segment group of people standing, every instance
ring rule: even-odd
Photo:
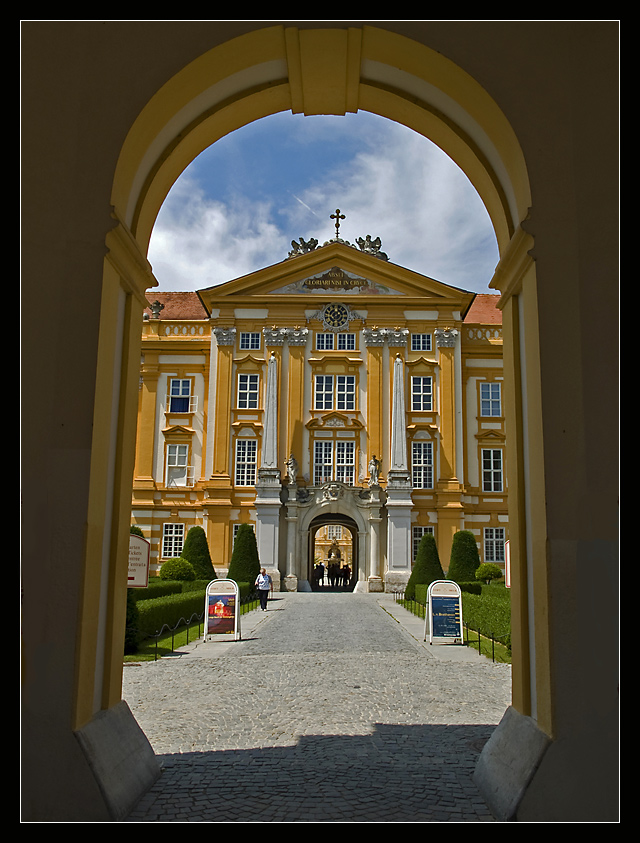
[[[349,585],[351,577],[351,570],[348,564],[341,565],[339,562],[329,562],[326,567],[320,562],[315,565],[314,570],[314,582],[316,587],[323,587],[325,583],[331,587],[345,587]]]

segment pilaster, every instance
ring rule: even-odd
[[[363,334],[364,341],[367,351],[367,391],[369,398],[367,402],[367,423],[368,455],[369,459],[375,454],[379,455],[383,454],[383,420],[382,413],[383,403],[381,399],[383,392],[383,349],[385,342],[385,332],[375,329],[364,329]]]
[[[282,488],[278,466],[278,359],[272,350],[267,365],[263,437],[260,463],[256,485],[255,507],[256,511],[256,537],[259,557],[261,565],[269,569],[272,576],[279,575],[279,533],[281,502],[280,495]]]
[[[455,328],[445,327],[434,330],[440,367],[439,411],[440,419],[440,439],[438,480],[436,486],[436,494],[438,518],[438,551],[444,567],[448,568],[454,534],[461,529],[463,515],[462,488],[456,473],[457,456],[456,452],[457,414],[455,364],[455,355],[456,345],[459,341],[459,333]]]
[[[136,445],[136,460],[134,474],[135,488],[154,489],[153,472],[153,465],[156,443],[155,431],[156,427],[157,388],[159,376],[158,355],[146,353],[141,369],[141,390],[137,440]]]

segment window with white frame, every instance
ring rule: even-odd
[[[433,378],[430,376],[415,376],[411,378],[411,406],[413,411],[433,411]]]
[[[499,564],[504,564],[505,560],[505,528],[484,528],[484,561]]]
[[[260,333],[256,332],[240,332],[239,345],[240,349],[251,350],[260,349]]]
[[[167,397],[168,408],[170,413],[181,413],[194,412],[195,408],[194,404],[195,398],[191,393],[192,389],[192,383],[190,378],[171,378],[169,384],[169,394]]]
[[[429,441],[414,441],[412,444],[412,486],[416,489],[429,489],[433,488],[433,443]]]
[[[321,485],[333,479],[333,441],[315,441],[314,446],[314,485]]]
[[[355,481],[355,441],[347,440],[315,440],[314,445],[314,485],[320,485],[335,480],[352,486]]]
[[[258,444],[256,439],[236,439],[235,456],[235,486],[251,486],[255,485],[257,472],[257,446]]]
[[[480,412],[482,417],[500,417],[502,414],[501,401],[501,384],[493,382],[485,382],[480,384]]]
[[[316,375],[315,380],[315,393],[314,408],[317,410],[332,410],[334,406],[333,401],[334,379],[332,375]]]
[[[482,449],[481,455],[482,471],[482,488],[484,492],[503,492],[503,454],[501,449]]]
[[[326,411],[336,409],[340,411],[354,411],[356,407],[356,378],[352,375],[315,375],[314,409]]]
[[[355,376],[348,376],[338,375],[336,378],[336,404],[337,410],[347,411],[351,411],[355,410]]]
[[[415,562],[417,556],[418,548],[425,534],[434,534],[434,528],[431,526],[412,526],[412,561]]]
[[[342,525],[327,525],[326,530],[326,536],[328,540],[334,541],[338,541],[342,540]]]
[[[335,334],[331,332],[321,333],[316,334],[316,350],[355,350],[356,346],[355,337],[355,333],[341,333]]]
[[[416,333],[411,335],[411,351],[432,351],[432,338],[430,333]]]
[[[186,486],[192,485],[193,479],[191,469],[189,465],[189,444],[167,444],[167,451],[165,484],[167,487]]]
[[[180,523],[165,523],[163,526],[162,549],[161,554],[163,559],[180,557],[183,549],[185,533],[185,525]]]
[[[339,440],[335,442],[336,456],[336,460],[335,479],[348,485],[353,485],[355,478],[355,441]]]
[[[259,405],[259,374],[238,374],[238,390],[237,405],[239,409],[257,409]]]

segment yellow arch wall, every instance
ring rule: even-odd
[[[168,191],[185,167],[204,149],[223,136],[255,120],[285,110],[307,114],[343,114],[363,109],[406,125],[438,144],[464,171],[481,196],[493,222],[501,254],[531,205],[526,168],[516,137],[495,103],[473,79],[442,55],[403,36],[371,27],[301,31],[293,27],[275,26],[243,35],[215,48],[187,66],[158,92],[135,121],[123,147],[114,179],[112,202],[122,220],[133,232],[142,250],[146,250],[155,219]]]
[[[517,139],[501,111],[478,83],[442,55],[405,37],[368,26],[347,29],[305,30],[277,25],[239,36],[203,54],[164,85],[144,108],[128,134],[117,165],[112,196],[116,216],[137,244],[139,261],[146,252],[156,216],[173,183],[199,153],[221,137],[253,121],[284,110],[307,114],[343,114],[363,109],[406,125],[436,143],[462,168],[481,196],[492,220],[504,266],[504,307],[520,288],[512,282],[512,267],[527,263],[530,243],[519,228],[531,204],[525,164]],[[531,703],[531,686],[547,687],[546,641],[537,646],[539,681],[532,677],[529,655],[531,644],[526,610],[527,582],[517,571],[526,564],[513,541],[514,589],[524,603],[522,615],[515,613],[514,703],[522,713],[542,716],[543,727],[551,733],[551,707],[548,689],[541,707]],[[519,469],[524,443],[521,435],[510,437],[509,465]],[[514,396],[522,386],[519,362],[514,363],[508,388]],[[535,292],[524,317],[536,334]],[[523,431],[514,421],[522,410],[514,408],[512,430]],[[535,290],[534,270],[531,262],[529,290]],[[526,542],[525,511],[519,523]],[[141,277],[140,293],[149,283],[148,275]],[[111,700],[118,689],[112,684]]]

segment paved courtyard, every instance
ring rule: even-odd
[[[274,594],[266,612],[254,612],[242,618],[242,640],[191,644],[176,655],[159,661],[125,665],[123,695],[162,763],[162,775],[125,822],[494,822],[472,780],[478,754],[510,702],[511,670],[466,648],[424,643],[423,624],[393,602],[392,595],[328,593]]]

